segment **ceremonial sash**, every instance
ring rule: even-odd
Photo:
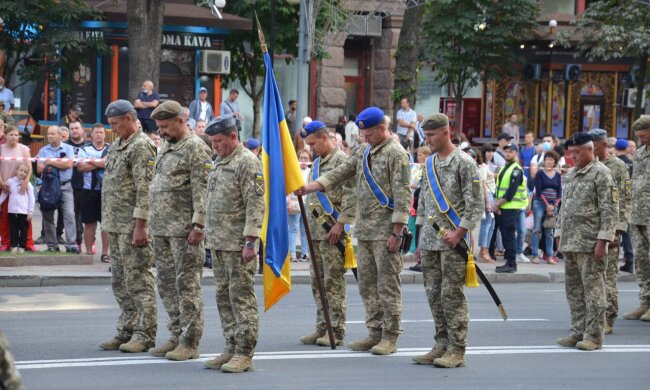
[[[332,216],[333,220],[338,222],[339,212],[333,205],[331,201],[325,192],[317,191],[315,193],[320,204],[325,214]],[[321,158],[319,157],[313,162],[312,175],[312,181],[316,182],[320,175],[320,164]],[[345,223],[345,231],[349,232],[351,226]]]
[[[372,146],[368,145],[364,153],[363,160],[363,171],[366,182],[370,189],[373,194],[379,202],[382,207],[392,209],[394,208],[394,200],[386,195],[375,180],[371,172],[368,162],[368,157]]]
[[[461,218],[448,200],[441,188],[438,176],[434,166],[433,160],[435,156],[435,154],[427,158],[425,172],[427,179],[429,190],[439,210],[447,219],[452,225],[457,230],[461,222]],[[465,234],[464,239],[471,251],[472,246],[470,244],[470,234],[469,231]]]

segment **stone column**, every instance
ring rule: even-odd
[[[394,81],[395,55],[397,48],[402,21],[402,15],[396,15],[384,19],[384,26],[381,37],[375,39],[375,43],[372,48],[371,70],[372,69],[370,92],[370,105],[376,106],[382,109],[388,116],[393,117],[393,101]]]
[[[316,115],[318,120],[322,121],[330,126],[335,126],[338,122],[338,118],[344,115],[344,111],[346,102],[346,94],[344,88],[344,78],[343,74],[344,64],[344,43],[346,38],[346,34],[342,33],[340,34],[334,34],[326,41],[330,43],[326,48],[329,58],[321,60],[316,67],[316,88],[315,92],[316,106]]]

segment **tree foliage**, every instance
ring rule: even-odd
[[[425,60],[432,63],[436,79],[442,84],[452,86],[456,97],[456,117],[459,118],[462,98],[470,88],[476,86],[481,80],[501,79],[504,75],[518,71],[517,67],[522,61],[518,47],[527,34],[532,34],[537,26],[535,20],[537,13],[537,2],[532,0],[511,0],[505,1],[483,0],[434,0],[429,3],[423,19],[423,35],[421,43]]]
[[[59,66],[67,77],[59,81],[62,88],[67,91],[71,86],[71,77],[73,70],[90,59],[94,60],[97,54],[108,49],[101,39],[89,39],[81,34],[80,22],[86,20],[97,20],[102,16],[80,0],[69,0],[65,1],[55,0],[0,0],[0,17],[4,22],[4,26],[0,30],[0,50],[4,51],[4,63],[2,67],[2,73],[8,87],[15,88],[29,81],[37,81],[47,69],[54,70]]]
[[[650,55],[650,5],[632,0],[609,0],[591,3],[587,9],[572,22],[576,24],[576,32],[570,35],[566,33],[561,35],[558,40],[562,45],[567,46],[575,45],[581,55],[585,56],[590,61],[599,60],[607,60],[626,57],[631,58],[636,58],[639,68],[638,81],[639,96],[643,95],[647,70],[647,63]],[[634,118],[638,118],[641,112],[641,99],[637,99],[637,103],[634,112]]]

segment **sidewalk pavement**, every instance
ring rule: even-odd
[[[0,287],[29,287],[71,285],[111,285],[111,275],[108,271],[108,265],[100,262],[99,254],[95,254],[93,263],[89,265],[33,266],[11,267],[0,267]],[[498,274],[494,272],[496,265],[500,265],[504,262],[500,261],[495,264],[477,264],[491,283],[564,283],[564,266],[563,261],[555,265],[541,264],[519,263],[517,273],[509,274]],[[310,284],[309,262],[299,262],[291,264],[292,284]],[[414,264],[410,256],[405,256],[404,269],[401,273],[402,284],[423,284],[422,273],[411,271],[407,269]],[[214,276],[211,269],[203,268],[202,285],[214,285]],[[636,275],[620,272],[617,279],[622,282],[636,281]],[[348,284],[354,284],[356,281],[351,271],[347,271],[346,278]],[[255,283],[262,285],[262,275],[257,274]]]

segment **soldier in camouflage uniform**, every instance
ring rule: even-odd
[[[345,333],[345,325],[347,304],[346,300],[345,267],[344,269],[345,255],[337,248],[336,243],[340,240],[344,229],[344,225],[354,223],[354,178],[350,178],[347,182],[340,185],[331,187],[327,192],[322,193],[333,208],[333,212],[327,217],[331,230],[327,232],[312,213],[308,213],[311,235],[322,284],[326,294],[330,311],[330,316],[336,344],[342,346]],[[300,135],[319,158],[315,161],[312,170],[322,176],[345,162],[349,157],[332,142],[325,124],[319,121],[311,121],[302,131]],[[303,344],[315,344],[323,346],[329,346],[330,342],[327,335],[321,300],[317,287],[314,270],[312,263],[311,272],[311,279],[312,291],[317,308],[316,325],[316,332],[300,339]],[[316,210],[320,216],[325,215],[324,209],[329,209],[330,205],[323,206],[316,194],[311,194],[307,200],[308,204],[316,205]],[[313,173],[308,182],[314,181]]]
[[[203,332],[203,307],[200,283],[204,259],[205,215],[205,203],[207,187],[207,172],[211,165],[211,152],[206,143],[188,129],[182,116],[183,110],[179,103],[169,100],[158,106],[150,116],[155,120],[161,136],[166,140],[155,161],[149,194],[150,208],[150,226],[158,275],[157,283],[160,296],[168,315],[169,340],[161,346],[150,350],[151,355],[179,361],[199,358],[198,346]]]
[[[614,155],[610,155],[608,151],[607,132],[602,129],[593,129],[588,133],[592,136],[594,143],[594,155],[609,169],[619,194],[618,210],[618,214],[616,222],[616,237],[609,245],[608,249],[606,275],[606,284],[607,306],[605,315],[604,334],[610,334],[613,330],[613,326],[618,314],[617,268],[618,257],[619,253],[619,242],[621,234],[627,231],[630,210],[629,206],[631,199],[631,183],[628,170],[626,164],[620,159]]]
[[[239,373],[253,369],[252,359],[257,343],[259,322],[258,317],[257,301],[254,290],[254,282],[258,244],[265,211],[262,165],[259,159],[238,141],[236,123],[231,116],[215,118],[205,129],[218,156],[209,174],[207,206],[207,235],[206,246],[211,250],[216,287],[216,298],[225,344],[223,353],[217,357],[204,362],[206,367],[212,369],[220,369],[225,372]]]
[[[633,124],[632,128],[643,146],[637,149],[634,157],[632,183],[632,211],[630,221],[633,247],[637,276],[640,288],[639,297],[640,304],[638,308],[624,315],[625,319],[650,321],[650,147],[650,115],[643,115]]]
[[[559,345],[586,350],[602,349],[606,305],[605,276],[607,257],[607,243],[613,241],[618,220],[618,190],[607,167],[595,159],[593,152],[593,141],[589,134],[581,132],[573,135],[566,143],[576,165],[564,178],[562,202],[556,235],[561,237],[560,250],[565,254],[565,289],[571,315],[571,329],[570,336],[556,340]]]
[[[454,146],[449,137],[449,121],[446,115],[439,113],[428,117],[422,122],[427,142],[436,153],[428,158],[439,178],[440,188],[460,219],[458,227],[454,226],[439,209],[433,194],[429,181],[435,186],[436,178],[430,176],[425,164],[421,187],[416,224],[422,226],[418,252],[422,265],[425,290],[435,323],[435,346],[428,354],[416,356],[412,359],[419,364],[425,364],[448,368],[465,366],[464,358],[469,318],[467,303],[463,288],[466,276],[466,259],[461,257],[453,248],[479,221],[483,212],[483,201],[477,165],[470,156]],[[438,224],[449,232],[442,239],[427,218],[432,216]]]
[[[9,349],[9,345],[3,333],[0,330],[0,389],[11,390],[24,390],[24,388],[20,374],[16,369],[14,359]]]
[[[149,216],[149,187],[156,149],[147,136],[137,128],[137,117],[134,107],[127,100],[119,100],[109,104],[105,113],[109,123],[119,138],[112,144],[107,156],[105,173],[102,190],[102,229],[108,232],[111,256],[112,288],[120,310],[117,326],[117,333],[112,339],[100,344],[100,348],[107,350],[121,350],[125,352],[144,352],[154,345],[157,331],[157,311],[154,286],[155,282],[151,267],[153,260],[153,255],[147,232],[147,223]]]
[[[368,338],[347,344],[350,350],[363,351],[371,350],[372,354],[387,355],[396,352],[398,335],[402,332],[401,321],[402,303],[400,273],[403,266],[400,248],[403,237],[403,228],[407,221],[411,198],[411,192],[409,187],[410,173],[407,153],[390,135],[385,120],[383,111],[375,107],[369,107],[362,111],[357,118],[356,123],[367,144],[335,169],[320,177],[317,181],[309,184],[298,193],[309,193],[317,191],[328,191],[352,178],[356,178],[356,199],[355,233],[358,239],[358,266],[359,288],[366,312],[366,323],[369,333]],[[367,168],[369,175],[363,173]]]

